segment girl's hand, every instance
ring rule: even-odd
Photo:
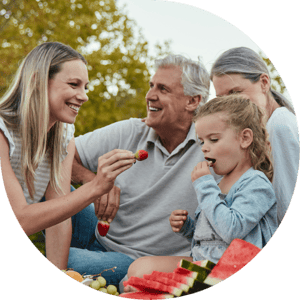
[[[179,232],[184,224],[187,218],[188,212],[184,210],[176,210],[172,212],[169,219],[171,227],[174,232]]]
[[[116,177],[123,172],[128,169],[133,165],[136,160],[133,153],[131,151],[116,149],[109,152],[98,158],[98,165],[97,174],[93,181],[95,182],[95,186],[100,188],[99,197],[109,192],[113,188]]]
[[[192,183],[193,182],[197,179],[201,177],[206,175],[210,175],[211,173],[209,169],[208,162],[206,161],[202,161],[204,162],[199,162],[195,167],[191,174]]]

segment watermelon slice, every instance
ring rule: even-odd
[[[159,277],[165,277],[171,279],[172,279],[181,283],[188,285],[189,287],[193,287],[194,285],[195,279],[189,277],[184,275],[174,273],[162,272],[157,271],[153,271],[151,275],[153,275]]]
[[[198,273],[197,278],[198,281],[203,282],[207,276],[210,272],[211,270],[205,267],[202,267],[195,264],[186,260],[182,259],[179,263],[178,265],[181,269],[182,268],[195,272],[197,272]]]
[[[145,279],[159,282],[166,285],[170,286],[175,287],[182,290],[187,293],[189,293],[188,292],[190,288],[188,285],[182,283],[166,277],[156,276],[155,274],[151,274],[151,275],[146,274],[142,277]]]
[[[261,249],[250,243],[240,239],[234,239],[230,244],[216,265],[211,272],[207,277],[204,282],[209,285],[214,285],[227,278],[234,274],[242,268],[249,262],[259,253]]]
[[[202,282],[196,281],[195,280],[195,284],[194,284],[193,288],[190,289],[188,294],[190,294],[201,291],[210,287],[212,286],[209,285]]]
[[[128,285],[133,287],[140,291],[151,293],[155,293],[160,292],[168,293],[178,297],[182,295],[182,290],[175,287],[169,286],[166,285],[155,281],[149,280],[143,279],[145,278],[140,278],[132,276],[133,277],[130,277],[128,281],[124,281],[123,284],[124,286],[128,286]]]
[[[201,267],[202,267],[212,270],[215,266],[216,264],[208,260],[203,260],[199,261],[193,261],[193,264],[195,264]]]
[[[198,276],[198,273],[193,271],[188,270],[180,267],[177,267],[173,272],[177,274],[186,276],[190,277],[194,279]]]
[[[123,293],[118,296],[120,297],[134,299],[150,299],[148,300],[157,299],[165,299],[172,298],[175,296],[171,294],[159,293],[152,293],[144,292],[138,291],[140,292],[137,292]]]

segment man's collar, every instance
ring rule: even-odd
[[[185,141],[193,140],[196,141],[197,139],[196,137],[195,126],[194,122],[192,122],[188,133],[186,138]],[[150,127],[149,133],[147,138],[147,142],[150,142],[155,143],[156,141],[159,137],[155,130],[154,129]]]
[[[197,141],[197,137],[195,129],[195,124],[193,121],[190,127],[190,129],[187,135],[187,141],[192,140]]]

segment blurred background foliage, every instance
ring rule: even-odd
[[[51,41],[58,41],[69,45],[84,55],[88,62],[90,84],[88,94],[89,100],[81,109],[75,123],[76,131],[76,136],[120,120],[132,117],[142,117],[146,115],[145,95],[148,89],[150,76],[149,70],[154,59],[149,54],[148,43],[140,32],[136,23],[127,17],[123,11],[124,7],[119,8],[113,0],[66,0],[62,1],[50,0],[0,0],[0,30],[1,34],[0,49],[0,98],[8,86],[20,62],[33,48],[41,43]],[[168,53],[170,43],[166,42],[162,45],[156,45],[155,57]]]
[[[287,92],[286,87],[282,79],[274,66],[269,58],[268,58],[261,52],[260,51],[260,55],[266,64],[267,64],[271,79],[272,79],[272,82],[271,87],[275,90],[282,94],[288,93]]]

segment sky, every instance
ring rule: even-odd
[[[245,46],[250,48],[257,52],[261,49],[246,35],[236,27],[227,21],[205,10],[187,4],[168,1],[142,0],[118,0],[117,3],[121,6],[126,5],[125,10],[128,16],[136,21],[139,29],[140,27],[145,38],[149,43],[150,53],[154,55],[154,45],[157,43],[162,44],[166,41],[171,40],[171,51],[175,54],[180,54],[195,60],[201,59],[209,72],[213,63],[222,52],[233,47]],[[215,91],[211,86],[210,98],[214,97]]]

